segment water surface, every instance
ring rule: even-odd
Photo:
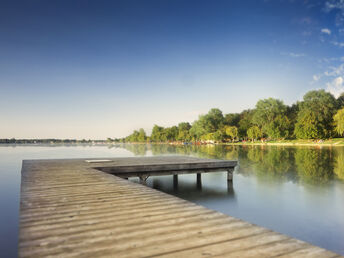
[[[338,253],[344,254],[344,147],[328,148],[300,147],[234,146],[216,146],[212,145],[202,146],[141,145],[108,146],[0,146],[0,204],[2,208],[0,215],[0,232],[1,236],[0,252],[6,257],[15,257],[17,253],[20,179],[21,163],[23,159],[61,158],[86,158],[163,155],[179,154],[222,159],[239,159],[239,165],[235,171],[233,184],[227,185],[226,174],[221,172],[216,173],[202,174],[202,184],[197,184],[195,175],[180,175],[178,181],[174,182],[172,176],[150,177],[147,182],[149,186],[199,204],[297,238],[334,251]]]

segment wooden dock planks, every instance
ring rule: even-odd
[[[19,257],[44,257],[49,256],[72,257],[142,257],[151,256],[184,257],[214,256],[227,257],[265,257],[278,255],[292,257],[337,257],[338,255],[329,251],[220,213],[133,182],[93,169],[99,164],[87,163],[83,160],[36,160],[38,161],[23,161],[21,192],[19,249]],[[118,162],[122,164],[131,160],[119,159]],[[139,162],[146,162],[145,158],[140,158]]]
[[[124,178],[135,177],[139,177],[145,180],[148,176],[167,175],[172,175],[196,173],[209,172],[228,171],[231,175],[238,161],[204,159],[186,156],[154,156],[152,157],[130,158],[125,158],[119,159],[114,162],[106,162],[94,167],[95,168],[108,173]],[[87,161],[96,164],[96,160]]]

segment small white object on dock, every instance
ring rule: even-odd
[[[100,159],[98,160],[85,160],[86,162],[91,163],[101,163],[106,162],[110,162],[113,160]]]

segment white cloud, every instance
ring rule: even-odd
[[[327,92],[328,91],[334,95],[337,99],[340,95],[340,94],[344,92],[344,78],[341,76],[340,76],[336,78],[331,82],[326,84],[327,88]]]
[[[289,53],[289,56],[294,57],[302,57],[306,55],[302,53],[301,53]]]
[[[344,42],[333,41],[332,43],[331,41],[332,44],[341,48],[342,47],[344,47]]]
[[[344,8],[344,0],[330,0],[325,3],[325,7],[326,11],[330,11],[334,9],[336,9],[343,10]]]
[[[318,81],[321,77],[320,75],[313,75],[313,80],[314,82]]]
[[[298,57],[302,57],[307,56],[303,53],[295,53],[291,52],[287,53],[285,52],[281,52],[281,55],[287,55],[288,56],[297,58]]]
[[[342,64],[337,67],[329,67],[330,70],[324,72],[324,75],[332,77],[339,76],[344,76],[344,64]]]
[[[331,30],[327,28],[323,28],[322,30],[321,28],[321,32],[325,34],[331,35]]]
[[[333,10],[337,10],[336,17],[336,24],[337,26],[341,26],[344,22],[344,0],[330,0],[326,2],[325,3],[325,10],[326,12],[330,12]]]
[[[281,55],[287,56],[295,58],[307,56],[303,53],[299,53],[287,52],[280,52]]]

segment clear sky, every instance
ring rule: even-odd
[[[282,99],[288,105],[301,99],[306,92],[312,89],[326,89],[337,96],[344,90],[344,0],[301,0],[287,1],[277,0],[227,1],[155,0],[93,1],[53,0],[7,1],[1,0],[0,5],[0,138],[53,138],[99,139],[122,137],[141,127],[150,132],[153,125],[170,126],[183,121],[193,122],[201,114],[214,107],[220,108],[224,113],[240,112],[245,109],[253,108],[257,100],[270,97]]]

